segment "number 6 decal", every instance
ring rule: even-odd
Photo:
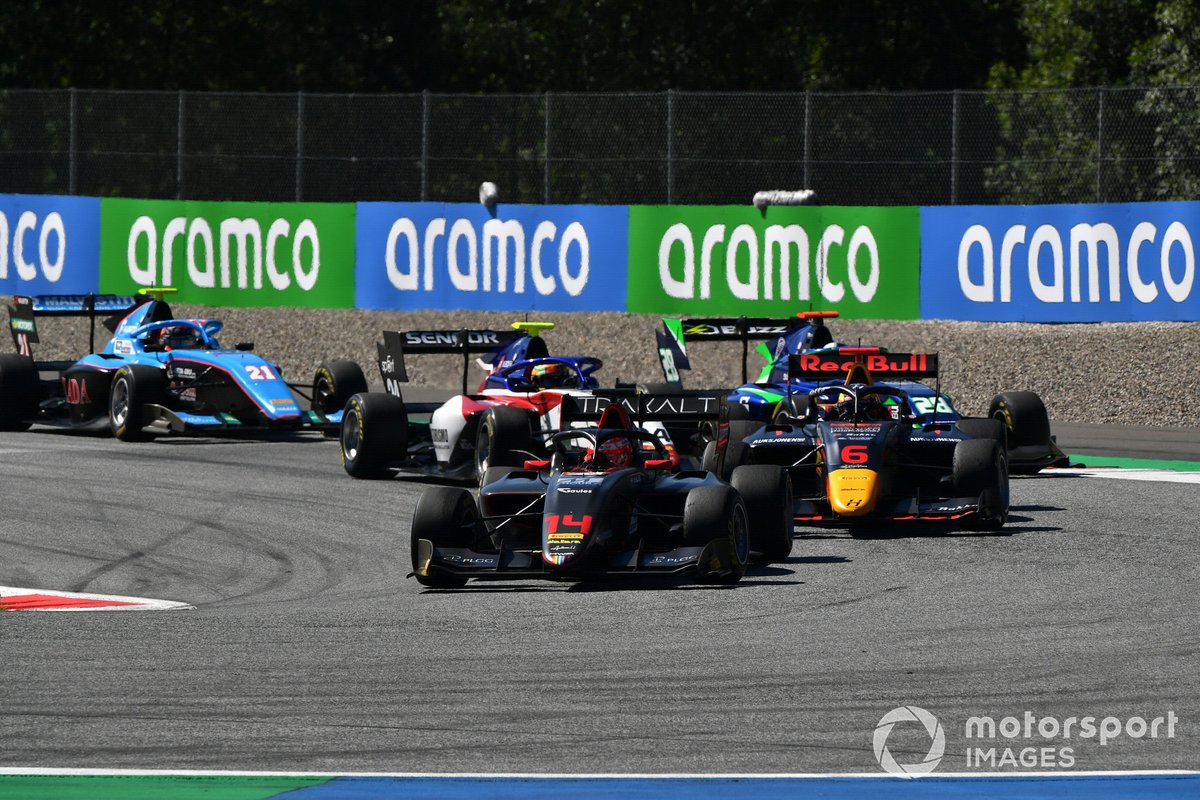
[[[842,461],[848,464],[865,464],[868,460],[868,450],[866,444],[852,444],[843,446],[840,453]]]

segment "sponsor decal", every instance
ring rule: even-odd
[[[133,341],[121,339],[115,339],[112,341],[113,353],[121,355],[133,355],[134,351]]]
[[[96,292],[98,285],[97,259],[100,225],[100,201],[95,198],[0,194],[0,294],[59,294]]]
[[[189,380],[194,380],[196,377],[196,373],[192,368],[179,366],[172,364],[170,368],[173,376],[179,378]]]
[[[926,208],[921,211],[922,245],[921,296],[923,317],[973,320],[1070,322],[1162,320],[1200,320],[1200,306],[1197,302],[1195,236],[1200,230],[1200,202]]]
[[[379,366],[381,373],[385,376],[390,376],[394,374],[396,363],[394,357],[390,353],[387,357],[379,361]]]
[[[549,541],[566,541],[579,542],[584,539],[584,535],[581,533],[550,533],[547,537]]]
[[[629,211],[629,269],[628,310],[638,312],[704,314],[727,316],[756,315],[791,316],[799,307],[836,308],[844,318],[911,319],[918,317],[919,211],[914,207],[864,208],[834,207],[770,207],[765,214],[750,206],[630,206]]]
[[[623,207],[587,206],[501,206],[494,216],[479,204],[411,203],[360,203],[357,207],[356,294],[359,308],[410,308],[516,310],[625,310],[625,270],[609,266],[624,263],[627,256],[627,210]]]
[[[137,200],[106,198],[101,201],[100,283],[103,291],[129,291],[140,287],[169,286],[179,288],[178,300],[208,305],[257,306],[348,307],[353,303],[353,283],[347,268],[354,256],[354,204],[345,203],[234,203],[193,201]]]
[[[64,391],[68,404],[75,405],[87,403],[91,403],[86,381],[78,378],[63,378],[62,380]]]
[[[404,335],[404,343],[410,345],[428,345],[452,347],[460,345],[461,331],[406,331]],[[500,345],[500,341],[495,331],[465,331],[468,345]]]
[[[884,375],[892,373],[926,373],[937,370],[937,356],[930,354],[889,354],[845,355],[818,352],[801,354],[793,358],[800,373],[845,374],[857,364],[861,364],[874,375]]]
[[[558,492],[566,494],[588,494],[592,493],[593,489],[587,488],[579,488],[565,487],[560,484],[557,488]]]
[[[436,443],[449,443],[449,431],[445,428],[438,428],[430,427],[431,440]]]

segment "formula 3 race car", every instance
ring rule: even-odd
[[[143,440],[157,433],[229,434],[250,431],[337,430],[345,403],[351,395],[367,388],[361,369],[349,360],[323,362],[309,386],[286,383],[278,366],[255,355],[247,342],[226,350],[215,337],[223,325],[217,320],[174,318],[162,295],[172,290],[154,289],[132,298],[101,295],[18,297],[10,308],[10,323],[18,354],[0,354],[0,430],[22,430],[36,423],[82,431],[109,432],[124,441]],[[114,315],[104,323],[114,335],[104,348],[72,362],[34,361],[31,346],[39,342],[36,320],[38,316],[86,316],[90,318],[90,352],[94,349],[97,314]],[[308,398],[310,408],[302,411],[297,395]]]
[[[705,467],[727,476],[749,464],[771,464],[786,467],[794,488],[794,519],[799,524],[881,529],[908,522],[942,522],[969,529],[997,530],[1005,524],[1009,508],[1009,484],[1004,425],[998,418],[965,419],[961,417],[923,421],[904,390],[890,385],[891,379],[918,379],[937,375],[936,354],[884,354],[877,347],[792,355],[792,377],[813,381],[845,368],[840,382],[816,387],[791,407],[801,409],[799,415],[787,411],[743,440],[718,437],[705,453]],[[875,375],[889,379],[889,385],[874,382]]]
[[[508,332],[486,330],[385,332],[377,346],[380,370],[387,392],[354,394],[347,403],[341,434],[341,456],[346,472],[356,478],[383,478],[396,472],[480,483],[491,466],[519,467],[526,459],[546,456],[549,437],[567,427],[596,421],[607,402],[601,395],[636,396],[635,388],[602,392],[595,374],[602,365],[601,359],[584,356],[550,356],[541,332],[553,328],[552,323],[519,322]],[[462,394],[442,403],[405,403],[400,385],[409,379],[404,357],[408,354],[456,354],[462,357]],[[716,397],[711,393],[688,398],[670,397],[648,405],[675,419],[682,412],[687,419],[717,419]],[[468,390],[471,355],[482,354],[480,363],[488,371],[474,392]],[[643,429],[656,433],[674,458],[674,447],[661,421],[652,417],[641,423]]]
[[[521,469],[491,467],[477,499],[466,489],[444,486],[427,488],[418,502],[411,529],[412,574],[424,587],[459,588],[469,580],[538,579],[577,581],[598,575],[675,576],[704,583],[733,584],[742,578],[754,550],[770,561],[784,560],[792,549],[791,492],[786,470],[778,466],[745,466],[735,471],[732,486],[708,472],[679,470],[658,437],[631,424],[623,407],[611,404],[603,411],[597,427],[561,431],[551,436],[549,460],[528,460]]]
[[[824,320],[838,317],[837,311],[802,312],[791,318],[712,318],[679,320],[665,319],[655,338],[665,379],[677,391],[683,391],[680,370],[691,369],[685,342],[741,341],[742,345],[742,384],[728,391],[731,435],[740,440],[773,420],[787,397],[794,404],[803,404],[810,390],[838,382],[845,369],[803,378],[788,378],[788,364],[792,356],[847,347],[836,343]],[[1033,474],[1048,466],[1065,466],[1069,460],[1054,440],[1044,402],[1035,392],[1005,391],[993,396],[986,415],[1004,422],[1011,474]],[[903,380],[884,375],[887,384],[904,391],[919,422],[944,421],[963,418],[948,394],[919,380]],[[767,362],[754,382],[748,380],[749,343],[759,341],[755,350]],[[685,440],[680,431],[671,431],[678,443]]]

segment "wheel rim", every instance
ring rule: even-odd
[[[335,392],[331,379],[323,369],[317,376],[314,382],[313,397],[313,407],[320,412],[328,412],[330,404],[329,399],[334,396]]]
[[[346,414],[343,420],[341,437],[343,454],[344,459],[352,461],[357,458],[361,444],[361,426],[357,408],[351,408]]]
[[[114,383],[110,405],[110,413],[112,421],[117,427],[124,425],[128,415],[128,385],[123,376]]]

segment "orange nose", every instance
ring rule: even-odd
[[[878,473],[868,469],[838,469],[829,473],[827,480],[828,495],[832,509],[837,515],[854,517],[866,515],[873,510],[878,500],[880,485]]]

